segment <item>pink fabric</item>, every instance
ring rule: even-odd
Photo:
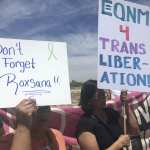
[[[61,130],[64,135],[67,143],[77,143],[76,139],[74,138],[75,136],[75,132],[76,126],[80,117],[83,113],[80,107],[78,106],[73,106],[70,105],[66,106],[53,106],[52,108],[52,112],[51,119],[49,125],[50,128],[55,128]],[[0,109],[0,116],[3,118],[4,122],[3,126],[5,135],[11,132],[12,132],[12,128],[14,127],[15,117],[15,116],[8,113],[4,109]],[[130,103],[135,105],[143,100],[146,95],[145,93],[133,92],[129,94],[129,97]],[[120,110],[120,99],[117,95],[113,101],[108,101],[106,106],[113,107],[117,110]]]
[[[0,118],[1,116],[3,121],[3,125],[4,135],[5,135],[9,134],[12,130],[13,132],[14,124],[16,119],[14,118],[17,118],[13,115],[9,113],[8,113],[6,109],[0,109]]]
[[[5,135],[1,138],[0,143],[0,150],[10,150],[11,141],[12,141],[13,134],[7,134],[9,135]]]
[[[67,136],[63,136],[65,137],[66,144],[75,145],[77,144],[77,139],[72,137]]]
[[[148,93],[134,92],[132,92],[128,94],[129,102],[129,104],[133,105],[131,104],[135,105],[138,104],[138,103],[143,101],[148,94]],[[119,111],[120,111],[121,107],[121,105],[120,96],[115,96],[113,100],[107,102],[107,105],[113,107],[115,107],[113,108]]]
[[[83,112],[82,112],[81,108],[77,106],[68,105],[66,106],[53,106],[52,109],[53,112],[52,113],[50,123],[50,127],[54,128],[59,129],[63,132],[65,136],[69,136],[73,137],[74,136],[74,132],[76,127],[76,125],[79,119]],[[9,113],[4,109],[0,109],[0,115],[4,121],[3,126],[4,130],[4,134],[7,134],[11,132],[14,126],[15,118],[15,116]],[[139,102],[143,100],[143,96],[146,95],[145,93],[133,92],[129,94],[130,103],[132,104],[135,100],[135,98],[137,102]],[[107,106],[112,107],[113,107],[117,110],[121,109],[120,108],[120,97],[116,95],[115,100],[107,102]]]
[[[67,136],[74,137],[75,135],[76,126],[80,118],[80,117],[83,113],[83,112],[80,107],[70,107],[66,108],[63,108],[63,109],[66,113],[66,124],[64,132],[64,135]]]

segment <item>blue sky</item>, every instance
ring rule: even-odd
[[[0,0],[0,8],[1,12],[0,17],[0,37],[13,38],[27,39],[40,40],[61,41],[65,41],[68,45],[68,49],[69,67],[70,80],[84,81],[90,78],[96,79],[97,69],[97,28],[98,18],[97,14],[98,10],[98,0],[12,0]],[[146,5],[150,5],[150,0],[129,0],[134,2],[141,3]]]

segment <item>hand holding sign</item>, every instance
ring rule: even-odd
[[[117,142],[119,146],[120,144],[120,149],[126,146],[129,146],[130,142],[130,138],[129,135],[122,135],[118,138]]]
[[[33,112],[36,112],[37,110],[36,102],[34,100],[28,99],[23,99],[16,107],[16,114],[17,124],[26,126],[27,128],[31,128],[32,124],[32,116]]]
[[[120,95],[120,99],[123,103],[127,104],[128,102],[128,95],[127,90],[122,90]]]

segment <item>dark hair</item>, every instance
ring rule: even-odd
[[[91,104],[91,103],[96,97],[97,85],[97,81],[95,80],[88,80],[84,83],[83,84],[81,90],[80,101],[79,106],[80,104],[82,108],[85,113],[90,114],[93,112],[93,108]],[[104,89],[100,89],[98,90],[100,94],[99,97],[100,99],[100,96],[105,97],[105,91]]]
[[[81,89],[80,100],[79,106],[80,104],[84,112],[88,113],[92,113],[93,109],[94,108],[92,108],[90,103],[92,99],[95,95],[97,87],[97,81],[95,80],[89,80],[84,83],[83,84]]]

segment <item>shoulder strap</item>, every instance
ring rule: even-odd
[[[100,124],[103,125],[107,130],[111,137],[112,136],[114,140],[115,138],[115,136],[114,136],[112,131],[111,131],[109,126],[103,121],[94,115],[90,116],[92,117],[92,119],[98,123],[102,123]]]

